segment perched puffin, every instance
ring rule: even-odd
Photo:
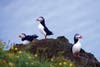
[[[26,35],[25,33],[21,33],[19,36],[20,39],[21,37],[22,43],[23,44],[28,44],[38,37],[37,35]]]
[[[77,34],[74,35],[74,45],[72,47],[72,52],[75,57],[80,57],[81,44],[79,41],[81,38],[82,40],[82,36],[81,35],[77,33]]]
[[[45,20],[44,17],[40,16],[42,17],[37,18],[36,21],[40,22],[39,26],[38,27],[40,31],[45,37],[46,40],[47,36],[52,35],[54,34],[47,28],[45,24]]]

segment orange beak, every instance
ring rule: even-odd
[[[41,21],[38,19],[36,19],[36,21]]]
[[[17,36],[20,38],[21,38],[21,35]]]

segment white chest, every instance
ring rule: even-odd
[[[30,41],[26,40],[25,40],[21,42],[23,43],[21,44],[25,45],[30,43]]]
[[[44,28],[42,24],[39,24],[38,29],[39,27],[40,32],[44,35],[46,35],[46,31],[45,33]]]
[[[81,43],[78,41],[77,43],[73,45],[72,50],[73,54],[74,53],[80,52],[81,48]]]
[[[38,30],[43,30],[44,29],[43,25],[39,24],[38,28],[40,29]]]

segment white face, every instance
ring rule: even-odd
[[[82,36],[80,34],[77,34],[76,33],[75,38],[80,39],[82,39]]]
[[[40,17],[36,19],[36,20],[40,22],[44,19]]]
[[[25,38],[25,35],[21,34],[18,36],[21,38]]]

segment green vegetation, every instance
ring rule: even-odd
[[[70,61],[65,59],[61,56],[57,57],[47,58],[44,60],[44,59],[42,56],[43,59],[40,59],[40,57],[38,53],[38,52],[35,54],[30,53],[27,49],[29,48],[23,49],[25,50],[20,50],[18,47],[12,46],[11,50],[7,51],[3,51],[3,47],[0,48],[0,66],[3,67],[75,67],[74,63],[73,63]],[[0,40],[0,45],[3,45],[1,42]]]

